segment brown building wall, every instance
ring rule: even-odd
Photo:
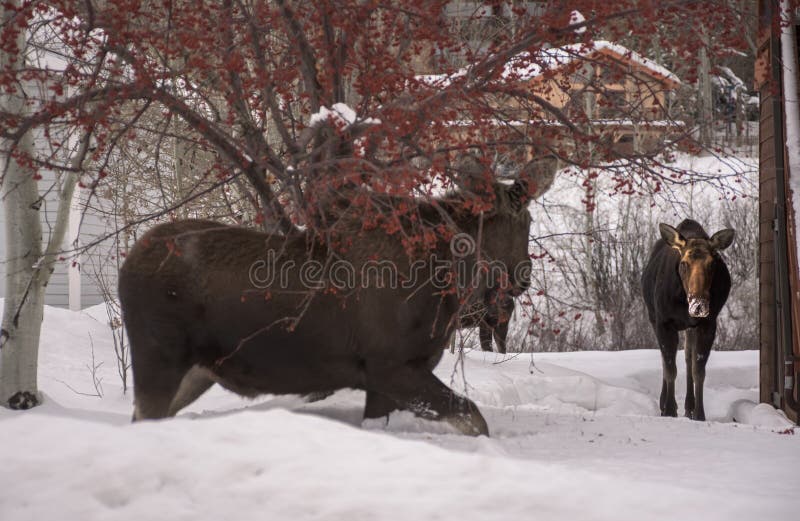
[[[771,85],[768,81],[761,88],[761,105],[759,135],[759,255],[760,347],[760,402],[773,403],[772,392],[776,389],[777,369],[775,305],[776,301],[775,278],[774,226],[776,198],[774,120],[774,101],[771,91]]]
[[[785,142],[785,115],[783,109],[784,98],[782,76],[785,71],[781,57],[779,24],[771,22],[778,17],[778,4],[773,0],[760,0],[758,4],[760,29],[755,75],[761,97],[759,147],[759,221],[760,225],[759,256],[760,342],[760,401],[778,406],[795,422],[800,421],[800,407],[798,403],[798,379],[800,375],[800,282],[798,276],[797,242],[795,217],[792,212],[792,195],[788,189],[790,175],[800,176],[800,172],[789,172],[786,167],[788,160]]]

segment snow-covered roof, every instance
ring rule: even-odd
[[[468,127],[478,125],[502,127],[517,127],[521,126],[540,127],[544,126],[553,127],[565,126],[562,122],[554,119],[532,119],[528,120],[520,119],[514,119],[510,120],[506,119],[489,118],[478,121],[470,120],[456,120],[444,121],[444,126],[463,127]],[[631,127],[637,124],[641,129],[656,128],[680,128],[685,127],[685,122],[678,120],[648,120],[636,121],[629,119],[593,119],[591,124],[597,127]]]
[[[621,45],[603,40],[598,40],[587,43],[571,44],[559,47],[540,50],[533,56],[529,53],[522,53],[515,56],[505,65],[502,75],[505,80],[529,81],[541,76],[543,73],[564,67],[579,59],[589,59],[600,53],[613,55],[618,59],[631,62],[639,66],[641,70],[655,77],[677,84],[681,83],[678,77],[666,68],[647,58]],[[460,69],[454,73],[441,75],[421,75],[416,78],[430,86],[441,88],[447,87],[453,81],[467,73],[467,69]]]
[[[332,121],[341,127],[345,128],[358,122],[359,123],[370,125],[376,125],[381,123],[380,119],[368,117],[364,119],[360,119],[355,110],[343,103],[336,103],[329,109],[325,106],[321,106],[317,113],[311,115],[309,122],[309,127],[314,127],[328,121]]]
[[[547,71],[557,69],[570,64],[575,60],[589,58],[597,53],[605,51],[615,55],[620,59],[631,61],[645,69],[655,76],[668,79],[676,83],[681,81],[674,74],[664,67],[621,45],[606,41],[600,40],[582,44],[572,44],[540,51],[532,58],[526,53],[517,56],[507,64],[503,73],[504,77],[510,77],[521,80],[528,80],[538,76]]]

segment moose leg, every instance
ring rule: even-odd
[[[705,376],[705,368],[714,340],[716,332],[716,322],[710,322],[712,323],[696,328],[695,348],[693,359],[693,367],[694,391],[696,402],[693,417],[694,420],[705,421],[705,415],[703,401],[703,392]]]
[[[659,341],[662,357],[662,367],[663,371],[662,380],[662,388],[660,398],[660,404],[661,416],[666,416],[677,417],[677,404],[675,398],[675,380],[677,375],[676,358],[678,339],[678,334],[676,330],[665,325],[658,325],[656,332]]]
[[[172,404],[177,392],[188,369],[184,367],[166,367],[144,375],[143,371],[134,369],[134,407],[133,421],[149,419],[159,419],[167,417],[176,413],[172,409]]]
[[[134,406],[133,421],[165,418],[178,411],[172,411],[172,404],[184,378],[194,364],[189,361],[190,357],[186,350],[178,346],[186,346],[186,340],[180,331],[165,327],[159,329],[150,324],[139,323],[133,318],[128,318],[127,327],[129,337],[134,386]]]
[[[688,328],[684,334],[684,347],[686,367],[686,386],[685,409],[685,416],[692,419],[695,406],[693,375],[693,360],[695,359],[696,341],[696,333],[694,328]]]
[[[468,435],[488,435],[488,427],[485,420],[473,402],[453,392],[439,380],[424,364],[416,366],[408,364],[369,370],[367,385],[368,408],[371,415],[375,414],[389,406],[390,401],[396,404],[394,408],[406,409],[423,418],[448,422],[461,432]]]
[[[393,400],[384,395],[377,392],[368,390],[366,393],[366,401],[364,413],[364,419],[370,419],[379,418],[387,416],[393,411],[402,409],[394,400]]]
[[[207,370],[198,366],[194,366],[185,374],[173,399],[169,407],[168,416],[174,416],[182,409],[192,403],[214,385],[214,381],[210,377]]]
[[[498,324],[497,325],[494,330],[494,338],[497,345],[498,352],[504,354],[507,352],[506,340],[508,335],[509,323],[507,320]]]
[[[365,419],[381,418],[389,415],[393,411],[406,409],[395,401],[384,395],[374,391],[368,390],[366,393],[366,401],[364,415]],[[428,371],[433,371],[440,361],[443,356],[443,352],[439,351],[424,362],[424,366]]]
[[[492,345],[493,327],[485,320],[481,320],[479,326],[479,334],[480,344],[483,351],[492,351]]]
[[[515,310],[515,306],[514,299],[509,296],[503,301],[498,304],[499,312],[496,320],[494,336],[497,343],[499,352],[505,354],[507,351],[507,340],[510,322],[512,316]]]

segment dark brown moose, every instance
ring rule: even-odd
[[[734,239],[734,229],[724,229],[709,237],[698,222],[686,219],[676,229],[664,223],[659,225],[661,237],[654,245],[642,277],[642,290],[649,317],[661,349],[663,373],[660,406],[662,416],[677,416],[677,406],[675,398],[676,358],[679,331],[685,331],[684,344],[687,378],[687,387],[685,403],[685,415],[696,420],[705,420],[703,401],[703,388],[706,364],[716,335],[717,317],[727,299],[731,285],[730,274],[719,252],[730,246]]]
[[[514,295],[491,288],[485,294],[483,299],[475,301],[470,306],[466,306],[460,314],[458,328],[478,328],[480,346],[483,351],[492,351],[492,339],[494,339],[499,353],[506,354],[509,323],[515,309]],[[527,179],[535,179],[536,190],[532,197],[537,197],[547,191],[555,180],[555,176],[558,169],[558,160],[554,156],[544,155],[536,158],[525,165],[520,175]],[[455,349],[456,338],[451,339],[451,350]]]
[[[507,266],[508,294],[517,295],[529,287],[530,265],[528,238],[530,219],[526,184],[517,181],[512,185],[493,183],[493,208],[478,215],[453,200],[437,200],[417,205],[414,221],[446,227],[480,244],[476,252],[459,252],[443,240],[433,253],[412,259],[397,236],[377,227],[349,235],[352,244],[340,250],[305,231],[281,237],[207,221],[190,220],[156,226],[133,246],[120,272],[119,291],[125,324],[130,338],[135,400],[134,420],[165,418],[191,403],[215,383],[248,398],[261,394],[320,394],[346,387],[366,390],[365,418],[379,418],[396,409],[406,409],[425,419],[446,421],[468,435],[489,434],[486,422],[472,401],[453,392],[432,373],[452,332],[460,307],[458,295],[436,281],[440,261],[466,262],[467,280],[458,280],[458,289],[475,286],[474,299],[481,299],[490,284],[472,275],[486,270],[472,270],[480,258]],[[330,281],[311,288],[302,271],[333,273],[334,266],[350,266],[357,275],[374,260],[389,261],[401,276],[397,284],[331,289]]]

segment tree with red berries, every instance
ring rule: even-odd
[[[134,162],[138,165],[126,182],[160,186],[161,176],[179,176],[177,197],[120,226],[126,231],[147,220],[180,215],[177,209],[211,197],[228,202],[231,218],[283,234],[299,226],[330,241],[332,210],[344,203],[363,207],[363,219],[372,223],[370,197],[385,195],[429,197],[435,192],[456,187],[476,193],[465,201],[471,211],[481,212],[488,196],[476,187],[498,174],[528,177],[531,193],[541,193],[552,180],[555,162],[602,169],[628,186],[657,186],[670,178],[655,168],[661,151],[693,137],[687,127],[651,148],[622,152],[605,127],[594,123],[600,108],[614,106],[619,120],[641,121],[643,99],[667,100],[635,68],[615,73],[615,83],[636,84],[639,95],[626,100],[606,90],[603,74],[582,74],[603,63],[592,52],[595,40],[635,36],[641,52],[657,47],[681,59],[688,70],[696,70],[701,50],[712,55],[740,43],[739,19],[731,2],[676,1],[483,2],[336,0],[309,2],[286,0],[158,1],[135,0],[5,0],[0,6],[0,145],[6,230],[6,297],[0,345],[0,403],[22,409],[38,404],[36,365],[44,289],[53,266],[63,254],[64,218],[77,185],[97,196]],[[40,228],[40,192],[56,189],[65,208],[45,242]],[[421,227],[402,237],[411,249],[444,232]],[[477,159],[482,169],[462,168],[466,154]],[[532,75],[542,76],[545,90],[530,89]],[[186,168],[187,150],[197,158]],[[664,118],[675,116],[663,105]]]

